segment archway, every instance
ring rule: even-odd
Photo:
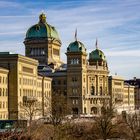
[[[97,114],[97,108],[96,107],[92,107],[91,110],[91,114]]]
[[[74,115],[78,115],[79,111],[78,113],[78,108],[72,108],[72,112]]]

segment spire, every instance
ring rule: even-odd
[[[77,29],[76,27],[75,34],[75,41],[77,41]]]
[[[98,41],[96,37],[96,43],[95,44],[97,50],[98,48]]]

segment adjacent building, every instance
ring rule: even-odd
[[[134,95],[135,97],[134,92],[134,86],[128,85],[130,84],[125,83],[124,88],[124,96],[123,103],[122,107],[123,105],[123,110],[124,110],[131,113],[132,112],[133,114],[135,107],[135,99]]]
[[[122,113],[120,112],[125,111],[129,113],[132,112],[134,112],[135,107],[135,103],[134,101],[135,99],[134,86],[128,84],[123,81],[125,80],[121,77],[116,75],[114,76],[110,76],[109,79],[109,93],[111,97],[111,105],[116,109],[118,113]]]
[[[85,45],[81,41],[77,40],[77,32],[75,35],[75,40],[68,45],[66,52],[67,60],[66,64],[61,61],[60,57],[60,53],[61,43],[58,33],[54,27],[48,24],[45,14],[42,13],[39,17],[39,22],[28,29],[24,43],[25,47],[26,56],[37,59],[39,62],[38,71],[42,74],[50,77],[53,79],[52,84],[53,93],[57,93],[65,96],[66,98],[67,105],[69,109],[68,114],[100,114],[102,109],[103,104],[109,105],[110,97],[108,90],[108,80],[109,72],[106,58],[104,54],[98,47],[98,41],[96,41],[96,47],[88,56]]]
[[[33,102],[38,103],[38,107],[40,108],[41,112],[36,113],[35,117],[42,116],[44,115],[45,111],[44,106],[45,102],[45,98],[50,98],[49,100],[51,103],[51,78],[46,77],[42,75],[38,75],[37,67],[38,65],[38,61],[18,54],[10,54],[9,52],[5,52],[0,54],[0,67],[5,68],[0,70],[1,79],[2,85],[1,84],[2,89],[1,96],[2,94],[1,100],[3,97],[2,107],[5,108],[5,112],[7,107],[8,111],[7,116],[8,119],[16,119],[25,118],[27,114],[24,107],[25,107],[24,104],[28,102]]]
[[[133,78],[135,79],[126,80],[125,82],[129,84],[130,85],[134,86],[136,88],[134,90],[135,94],[134,99],[135,97],[135,109],[138,110],[140,109],[140,79],[139,79],[135,77]]]
[[[9,70],[5,69],[1,67],[0,68],[0,119],[4,120],[8,119],[8,83],[7,85],[8,81],[8,78]]]
[[[43,12],[39,17],[39,22],[31,27],[27,30],[26,35],[24,42],[25,46],[25,56],[17,54],[3,53],[0,54],[0,99],[0,115],[1,119],[20,119],[26,117],[26,113],[21,105],[32,102],[38,102],[37,107],[40,107],[41,112],[36,113],[35,119],[36,118],[49,115],[51,112],[51,101],[56,94],[63,95],[68,109],[67,114],[78,115],[82,114],[89,115],[98,115],[102,113],[103,107],[107,107],[114,104],[118,112],[125,111],[123,110],[129,111],[134,110],[134,87],[130,85],[124,83],[124,78],[117,76],[109,76],[109,70],[106,57],[103,51],[98,47],[98,42],[96,38],[95,48],[88,54],[85,46],[82,42],[77,39],[77,30],[75,36],[75,40],[66,47],[66,51],[67,63],[63,62],[60,57],[61,41],[57,31],[53,26],[49,25],[46,19],[46,16]],[[139,108],[139,100],[135,101]],[[135,96],[136,99],[136,93]]]
[[[114,76],[110,76],[109,79],[109,93],[111,97],[111,105],[120,113],[122,112],[124,108],[123,109],[124,95],[124,79],[121,77],[116,75]]]

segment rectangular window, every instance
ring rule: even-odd
[[[59,56],[59,50],[57,49],[53,49],[53,54]]]

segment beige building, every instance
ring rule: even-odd
[[[111,101],[112,103],[116,103],[119,111],[123,110],[122,104],[123,106],[124,86],[124,80],[119,77],[109,77],[109,71],[106,58],[103,52],[98,48],[98,43],[96,39],[96,48],[90,53],[88,59],[87,56],[88,56],[85,45],[77,39],[77,31],[75,34],[75,41],[71,42],[68,46],[66,51],[67,63],[63,64],[60,58],[60,54],[61,42],[58,33],[54,27],[48,24],[45,14],[42,13],[39,17],[39,22],[28,29],[25,40],[24,40],[26,56],[39,60],[38,72],[50,77],[53,79],[52,83],[52,87],[54,95],[56,94],[64,95],[66,98],[67,105],[69,109],[68,114],[77,114],[96,115],[101,114],[103,106],[109,106]]]
[[[39,17],[39,22],[31,27],[32,28],[29,28],[26,34],[26,37],[24,41],[25,47],[26,48],[25,51],[27,57],[30,57],[38,60],[40,65],[45,65],[47,64],[54,68],[56,68],[62,64],[62,62],[60,59],[60,53],[61,41],[55,28],[56,27],[54,27],[50,25],[46,22],[46,15],[42,13]]]
[[[134,86],[128,85],[130,84],[125,83],[124,88],[123,104],[123,110],[127,111],[128,112],[134,112],[135,107],[135,103],[134,100],[135,102],[134,98],[135,100],[134,95]]]
[[[121,77],[116,75],[114,76],[110,76],[109,79],[109,93],[111,97],[111,104],[113,107],[114,108],[119,112],[117,113],[121,113],[123,110],[123,103],[124,89],[124,79]]]
[[[5,69],[0,67],[0,119],[4,120],[7,119],[8,119],[8,114],[9,116],[8,111],[8,76],[9,70]]]
[[[58,33],[55,28],[47,23],[46,19],[46,15],[42,13],[39,17],[39,22],[28,29],[24,42],[25,46],[25,52],[26,56],[21,55],[17,54],[11,54],[7,52],[3,53],[0,53],[0,119],[19,119],[26,118],[27,114],[24,108],[27,103],[35,103],[35,107],[36,107],[41,111],[36,112],[33,119],[38,118],[44,116],[48,116],[51,112],[51,107],[52,93],[56,94],[64,95],[66,100],[68,110],[68,114],[72,114],[79,115],[83,114],[86,115],[98,115],[102,113],[102,107],[107,107],[114,104],[118,112],[125,111],[134,111],[134,87],[129,85],[124,84],[124,79],[118,76],[109,76],[109,71],[106,58],[104,53],[99,49],[98,45],[98,41],[96,39],[95,49],[88,54],[85,45],[77,39],[77,33],[75,33],[75,40],[69,44],[66,51],[67,62],[65,65],[60,58],[61,41],[59,37]]]
[[[2,86],[4,88],[8,87],[8,107],[9,119],[20,119],[26,117],[27,113],[25,112],[24,103],[27,102],[36,101],[36,103],[38,103],[37,107],[39,107],[41,111],[37,113],[35,113],[36,115],[36,117],[40,117],[44,115],[45,111],[44,106],[45,102],[45,98],[48,97],[51,99],[51,78],[45,77],[41,75],[38,75],[37,67],[38,65],[38,61],[24,56],[18,54],[2,53],[0,55],[0,66],[6,69],[7,69],[7,71],[5,70],[8,74],[8,70],[9,71],[7,84]],[[51,100],[48,101],[51,102]]]
[[[134,93],[135,95],[134,90],[134,86],[132,86],[128,84],[125,83],[123,78],[119,76],[115,76],[117,75],[113,76],[110,76],[109,79],[109,93],[111,97],[111,102],[112,106],[116,109],[118,113],[121,113],[123,111],[130,112],[134,112],[135,106],[134,99],[135,101]]]
[[[133,79],[127,80],[125,82],[135,87],[134,92],[135,90],[135,109],[138,110],[140,109],[140,79],[139,79],[135,77]]]

